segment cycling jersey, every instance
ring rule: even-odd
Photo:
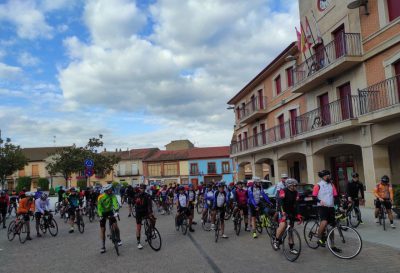
[[[296,191],[290,191],[290,190],[286,188],[281,190],[280,190],[279,194],[278,203],[278,207],[279,211],[284,212],[293,217],[297,214],[298,210],[297,205],[298,196],[298,192]]]
[[[193,203],[195,201],[196,195],[195,191],[193,190],[188,190],[187,195],[188,193],[188,198],[189,202]]]
[[[206,190],[205,193],[205,208],[211,208],[212,204],[213,206],[214,200],[214,192],[211,190]]]
[[[221,192],[220,191],[216,191],[215,193],[214,200],[214,208],[222,208],[226,206],[227,204],[227,195],[225,191]]]
[[[71,194],[67,197],[67,199],[69,204],[71,208],[78,208],[81,203],[79,196],[76,193],[75,195]]]
[[[350,180],[348,184],[347,183],[347,187],[346,191],[347,195],[353,199],[357,199],[360,191],[361,193],[361,198],[364,199],[364,188],[362,183],[358,181],[356,181]]]
[[[97,209],[98,211],[99,216],[102,217],[105,213],[113,211],[118,211],[119,209],[119,204],[115,195],[114,194],[110,194],[110,195],[103,193],[105,194],[100,195],[98,199]]]
[[[33,212],[35,208],[35,205],[33,200],[27,197],[23,198],[19,201],[19,206],[17,212],[17,214],[26,214],[30,211],[32,211]]]
[[[254,187],[254,186],[248,188],[248,203],[251,205],[255,207],[257,207],[262,197],[267,203],[272,204],[270,200],[263,190],[262,188]]]
[[[16,193],[14,194],[9,197],[10,199],[10,203],[16,203],[18,200],[18,196]]]
[[[38,212],[44,214],[45,211],[49,211],[50,209],[50,202],[48,198],[45,200],[44,201],[40,198],[35,200],[35,210],[36,214]]]
[[[178,202],[178,208],[186,208],[188,205],[188,197],[185,193],[181,194],[179,194],[181,193],[177,194],[176,198]]]
[[[386,184],[382,183],[378,183],[380,184],[377,184],[374,190],[374,194],[376,198],[388,199],[393,200],[393,188],[391,184],[390,183]]]
[[[323,180],[322,180],[316,184],[313,189],[313,196],[317,198],[317,206],[335,207],[334,206],[334,198],[338,196],[337,190],[336,189],[334,185]]]
[[[135,208],[137,213],[151,213],[152,211],[152,203],[151,198],[149,194],[145,192],[141,193],[140,193],[135,196]]]
[[[242,189],[236,189],[235,194],[235,198],[236,202],[240,205],[247,205],[248,201],[248,192],[246,190]]]

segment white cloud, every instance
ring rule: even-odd
[[[0,63],[0,79],[7,80],[12,80],[14,79],[22,73],[22,69],[20,67],[10,66],[6,64],[2,63]]]
[[[33,56],[28,52],[22,52],[18,57],[18,62],[23,66],[35,66],[39,63],[39,59],[38,58]]]
[[[0,20],[5,20],[10,22],[16,26],[18,36],[25,39],[46,38],[51,38],[52,36],[53,28],[49,25],[46,22],[44,14],[37,7],[34,1],[13,0],[6,3],[0,5]]]
[[[64,24],[59,25],[57,27],[57,31],[60,33],[66,32],[69,28],[68,25]]]

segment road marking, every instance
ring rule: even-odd
[[[200,253],[205,259],[208,263],[215,273],[222,273],[222,271],[216,264],[213,260],[204,250],[198,243],[191,235],[190,232],[188,235],[193,244],[196,246]]]

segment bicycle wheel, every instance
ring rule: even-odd
[[[200,202],[196,204],[196,209],[198,214],[202,214],[204,208],[204,204],[201,202]]]
[[[117,256],[119,256],[119,249],[118,242],[115,230],[110,226],[111,232],[111,238],[110,238],[113,244],[116,251]]]
[[[229,208],[228,208],[225,213],[224,219],[227,220],[229,220],[231,218],[232,214],[232,210]]]
[[[152,249],[155,251],[159,251],[161,248],[162,244],[162,240],[159,231],[156,229],[158,228],[152,227],[154,228],[150,228],[149,234],[147,236],[147,241]]]
[[[90,222],[93,222],[95,214],[94,216],[94,212],[93,209],[90,209],[89,212],[89,217],[88,217]]]
[[[59,209],[59,202],[56,202],[54,206],[54,211],[55,215],[58,213]]]
[[[359,212],[353,207],[349,213],[348,216],[348,221],[351,227],[356,228],[359,226],[360,222]]]
[[[216,221],[215,232],[215,242],[217,243],[219,238],[220,222],[219,216]]]
[[[49,222],[47,227],[49,231],[49,232],[54,238],[58,233],[58,227],[57,223],[53,217]]]
[[[67,223],[69,219],[69,215],[68,212],[65,212],[64,215],[64,223]]]
[[[242,220],[239,212],[236,216],[233,217],[235,217],[234,224],[234,229],[237,236],[239,236],[241,229],[241,222]]]
[[[39,225],[40,229],[41,230],[43,234],[45,234],[47,230],[46,223],[46,219],[45,221],[44,217],[41,217]]]
[[[334,255],[339,258],[344,259],[351,259],[357,256],[361,252],[362,246],[362,240],[359,234],[354,228],[350,227],[337,226],[331,230],[328,234],[327,244],[329,249],[332,253]]]
[[[8,227],[7,234],[8,240],[11,241],[13,240],[16,234],[15,233],[15,225],[16,223],[14,219],[13,221],[11,221]]]
[[[181,224],[181,232],[185,235],[187,234],[188,226],[187,217],[183,217],[183,219],[181,219],[182,223]]]
[[[257,232],[261,234],[263,230],[262,224],[259,218],[257,218],[256,221],[256,228]]]
[[[301,251],[301,239],[299,234],[296,229],[292,228],[288,228],[290,229],[286,230],[282,239],[282,246],[283,252],[285,256],[289,261],[293,262],[299,258]]]
[[[306,243],[309,247],[313,249],[317,249],[319,247],[318,242],[319,238],[317,237],[319,226],[319,222],[316,220],[310,220],[309,222],[308,220],[304,226],[304,238]]]
[[[25,223],[20,223],[18,228],[19,230],[19,239],[21,244],[22,242],[22,244],[26,242],[28,234],[27,228],[27,224]]]
[[[85,227],[83,219],[81,215],[79,215],[77,223],[79,232],[82,233],[84,233],[84,229]]]
[[[211,229],[211,220],[210,215],[208,212],[206,215],[206,219],[203,219],[202,227],[204,231],[210,231]]]

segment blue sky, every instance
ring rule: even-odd
[[[89,137],[103,133],[106,147],[110,149],[119,148],[162,147],[173,139],[189,139],[200,146],[229,145],[232,133],[234,117],[231,111],[226,110],[226,102],[295,38],[293,29],[298,20],[297,1],[284,1],[262,0],[244,1],[204,0],[200,1],[160,0],[135,1],[123,0],[13,0],[0,2],[0,129],[3,135],[24,147],[52,146],[56,135],[56,145],[84,144]]]

